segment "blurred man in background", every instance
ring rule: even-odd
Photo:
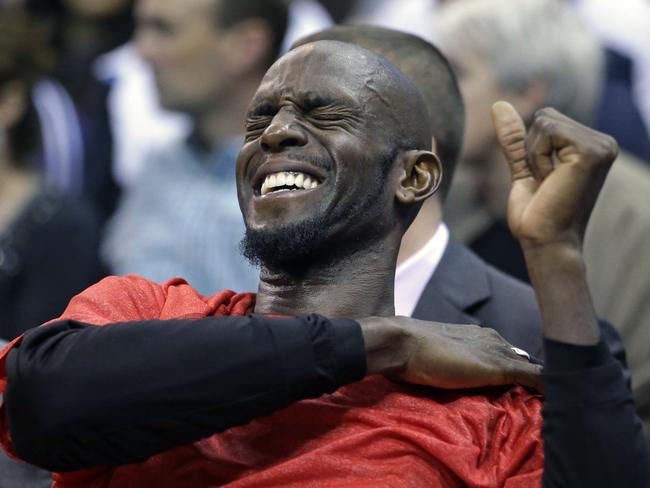
[[[114,211],[119,197],[119,188],[113,177],[113,128],[110,123],[108,96],[113,80],[101,76],[96,70],[98,58],[126,42],[133,34],[132,0],[25,0],[26,9],[42,22],[48,34],[50,47],[56,53],[55,66],[51,78],[35,87],[35,106],[47,119],[44,152],[45,177],[48,186],[65,193],[72,198],[84,198],[94,204],[103,223]]]
[[[474,2],[458,2],[441,11],[436,24],[441,45],[456,69],[467,108],[467,120],[463,162],[446,208],[446,216],[453,233],[470,244],[473,250],[489,262],[517,277],[527,280],[527,270],[518,244],[512,237],[506,225],[506,201],[510,183],[489,118],[483,114],[495,100],[506,99],[515,106],[528,123],[539,108],[551,105],[586,125],[592,121],[600,94],[602,78],[602,54],[595,40],[568,6],[553,0],[478,0]],[[650,419],[650,303],[647,299],[650,289],[647,277],[647,244],[650,240],[650,209],[647,204],[647,196],[650,192],[650,174],[642,163],[623,153],[612,168],[590,222],[585,241],[585,258],[589,272],[589,281],[597,312],[618,326],[626,347],[639,409],[647,424]],[[616,247],[606,244],[616,239]]]
[[[251,291],[257,284],[257,272],[240,255],[238,246],[245,230],[236,199],[234,161],[239,147],[246,108],[265,71],[277,57],[287,27],[287,7],[283,1],[249,0],[230,2],[219,0],[193,0],[182,2],[171,0],[141,0],[136,5],[137,30],[136,41],[142,55],[153,69],[161,104],[164,108],[188,114],[194,127],[187,140],[150,155],[139,178],[127,192],[109,228],[104,249],[107,260],[116,274],[136,273],[151,279],[162,281],[174,276],[183,276],[202,293],[208,294],[227,286]]]

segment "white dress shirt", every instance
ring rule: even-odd
[[[433,236],[419,251],[397,266],[395,276],[395,315],[411,316],[427,283],[431,278],[437,267],[447,246],[449,238],[449,232],[445,224],[441,223]]]

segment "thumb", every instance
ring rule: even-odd
[[[525,126],[519,114],[512,105],[504,101],[498,101],[492,105],[492,118],[498,140],[508,163],[511,175],[513,181],[533,176],[526,158],[527,154],[525,145],[526,135],[526,131]]]

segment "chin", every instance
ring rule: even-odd
[[[305,268],[319,261],[327,255],[326,249],[332,249],[332,246],[327,246],[329,239],[327,228],[322,219],[313,218],[300,222],[288,223],[284,220],[276,225],[266,223],[262,226],[254,226],[247,224],[246,234],[241,244],[242,253],[253,263],[261,265],[271,269],[288,271],[294,269]]]

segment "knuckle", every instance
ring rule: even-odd
[[[556,122],[548,116],[542,115],[543,116],[536,117],[533,123],[536,129],[544,133],[550,133],[554,132],[556,126]]]
[[[490,337],[500,342],[504,342],[502,336],[494,329],[488,329],[490,333]]]
[[[557,111],[551,107],[546,106],[535,111],[534,116],[535,119],[547,117],[551,117],[557,113]]]
[[[614,161],[618,154],[618,142],[611,136],[600,132],[592,131],[591,140],[585,144],[587,148],[584,152],[589,154],[591,156],[590,160],[594,165],[599,166],[602,164],[608,164]]]
[[[609,135],[604,134],[602,140],[602,146],[605,153],[607,157],[614,159],[618,155],[619,147],[617,142],[615,138]]]

